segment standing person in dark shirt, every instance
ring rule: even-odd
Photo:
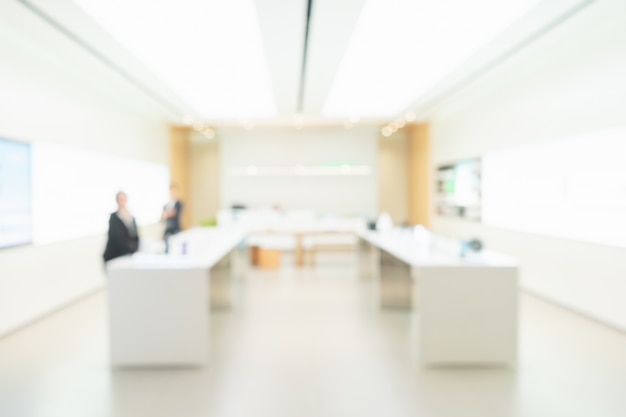
[[[105,262],[118,257],[136,252],[138,248],[139,238],[135,219],[127,209],[127,197],[125,193],[121,191],[116,194],[116,201],[118,206],[118,210],[110,215],[109,223],[108,238],[105,250],[103,257]]]
[[[166,247],[166,254],[168,251],[168,237],[181,231],[181,222],[180,217],[183,206],[182,203],[178,197],[178,188],[176,184],[170,184],[170,201],[164,206],[163,211],[162,218],[165,222],[164,239]]]

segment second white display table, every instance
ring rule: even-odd
[[[513,363],[517,360],[518,304],[518,266],[516,261],[509,257],[488,251],[461,258],[449,240],[436,238],[427,244],[415,242],[410,233],[395,231],[381,233],[370,231],[358,232],[361,242],[361,250],[366,256],[360,264],[380,282],[380,303],[385,308],[413,308],[418,312],[420,349],[421,356],[425,364],[488,365]]]

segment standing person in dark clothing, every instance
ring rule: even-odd
[[[168,251],[168,237],[181,231],[181,222],[180,217],[183,206],[178,196],[178,189],[176,184],[170,184],[170,201],[164,206],[163,211],[162,218],[165,222],[164,238],[166,250],[166,254]]]
[[[120,256],[131,254],[137,251],[139,242],[139,238],[135,220],[127,208],[127,197],[125,193],[121,191],[116,194],[116,201],[118,206],[118,210],[110,215],[109,223],[108,238],[105,250],[103,257],[105,262]]]

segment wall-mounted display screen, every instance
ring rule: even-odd
[[[470,220],[479,221],[481,218],[481,160],[477,158],[439,166],[436,175],[436,210],[439,215],[458,217]]]
[[[626,246],[626,167],[624,163],[626,152],[626,128],[590,133],[563,139],[491,152],[483,157],[483,221],[486,225],[533,233],[617,246]]]
[[[32,239],[31,186],[31,152],[29,144],[0,138],[0,248],[20,245],[30,243]]]

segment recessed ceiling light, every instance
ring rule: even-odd
[[[348,117],[357,114],[363,117],[393,117],[426,93],[455,69],[538,4],[541,0],[448,0],[444,1],[426,0],[367,0],[365,4],[335,78],[323,110],[324,115],[332,117]],[[393,56],[393,64],[374,57]]]
[[[255,0],[221,1],[191,0],[175,1],[133,0],[73,0],[77,4],[202,117],[233,119],[242,114],[246,117],[270,117],[275,115],[275,106],[271,81],[262,39]]]

